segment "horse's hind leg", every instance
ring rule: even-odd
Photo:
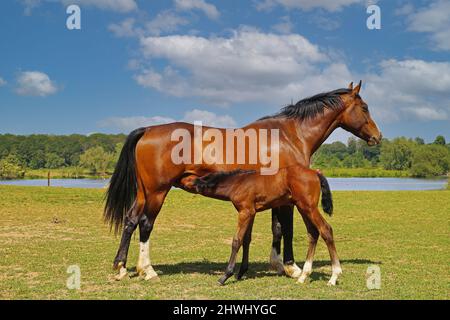
[[[318,239],[319,235],[319,231],[305,215],[302,215],[305,225],[307,229],[309,244],[306,258],[301,275],[299,278],[298,282],[304,283],[308,276],[311,274],[312,270],[313,260]]]
[[[236,262],[236,257],[241,245],[242,245],[245,234],[251,222],[254,218],[255,212],[248,210],[241,210],[239,213],[238,226],[237,231],[233,239],[232,246],[232,251],[227,268],[226,268],[225,273],[219,280],[219,282],[222,286],[225,282],[225,281],[233,275]]]
[[[151,264],[150,255],[150,235],[153,229],[154,223],[160,211],[166,195],[168,191],[163,191],[156,193],[150,193],[147,199],[145,208],[144,213],[141,218],[139,222],[140,240],[140,246],[138,262],[136,268],[139,275],[144,276],[145,280],[158,280],[158,275],[154,270]]]
[[[251,237],[254,220],[254,216],[249,224],[243,240],[243,251],[242,262],[238,273],[235,278],[239,281],[248,270],[249,258],[249,249],[251,241]]]
[[[272,250],[270,258],[271,267],[276,270],[279,275],[285,274],[292,278],[298,278],[300,275],[302,270],[295,264],[292,244],[293,240],[293,206],[284,206],[272,209],[272,229],[273,235]],[[283,238],[283,261],[281,258],[281,238]]]
[[[133,206],[128,213],[125,219],[124,224],[121,240],[118,251],[116,257],[114,261],[114,269],[119,270],[119,274],[115,276],[116,280],[120,280],[124,278],[127,274],[126,264],[127,260],[128,252],[132,235],[136,228],[138,224],[140,216],[142,212],[144,204],[142,197],[138,196]]]

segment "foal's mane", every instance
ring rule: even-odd
[[[220,171],[214,172],[198,178],[194,180],[193,185],[198,191],[203,191],[207,189],[212,189],[218,186],[222,182],[231,177],[239,175],[248,174],[252,174],[256,172],[255,170],[247,170],[237,169],[230,171]]]
[[[314,118],[320,114],[324,113],[325,109],[339,110],[339,109],[343,108],[343,102],[341,98],[341,94],[346,94],[351,92],[351,90],[346,88],[341,88],[333,91],[322,93],[303,99],[299,101],[295,104],[288,105],[283,108],[277,113],[273,115],[264,117],[258,120],[263,120],[267,119],[283,117],[300,119],[301,120],[310,118]]]

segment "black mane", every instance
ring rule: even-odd
[[[299,101],[294,105],[289,105],[283,108],[277,113],[271,116],[267,116],[258,120],[263,120],[267,119],[280,117],[295,118],[303,120],[303,119],[314,118],[318,115],[324,113],[325,109],[339,110],[343,107],[343,103],[341,97],[342,94],[347,94],[352,90],[343,88],[332,91],[324,93],[320,93],[311,97],[309,97]]]

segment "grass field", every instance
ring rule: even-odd
[[[404,192],[334,192],[335,204],[335,215],[328,219],[333,227],[338,250],[344,272],[337,287],[328,287],[326,283],[331,273],[328,254],[323,241],[319,242],[311,282],[301,286],[292,279],[278,276],[269,270],[267,262],[271,245],[270,212],[259,213],[256,219],[250,257],[250,271],[247,279],[237,282],[232,277],[224,288],[216,284],[229,256],[231,239],[236,227],[236,214],[230,203],[213,200],[175,190],[170,193],[156,224],[152,237],[151,257],[156,271],[160,274],[161,282],[147,282],[135,276],[120,282],[113,281],[112,263],[119,241],[101,221],[103,190],[93,190],[0,186],[0,299],[86,299],[232,299],[429,299],[448,299],[450,291],[450,191]],[[303,224],[297,213],[295,220],[295,250],[297,262],[301,265],[306,255],[306,236]],[[365,274],[369,265],[378,265],[381,269],[381,290],[367,290]],[[81,290],[66,289],[67,267],[75,264],[81,267]],[[132,239],[128,267],[135,267],[138,251],[138,236]]]

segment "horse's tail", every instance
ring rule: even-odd
[[[126,214],[132,206],[135,200],[137,192],[136,162],[135,155],[135,150],[137,143],[146,131],[146,128],[140,128],[130,132],[122,149],[108,188],[105,198],[106,198],[106,202],[104,212],[104,220],[110,224],[111,228],[114,226],[115,232],[116,234],[123,223]]]
[[[322,194],[322,207],[325,212],[329,215],[331,216],[333,212],[333,202],[331,190],[328,182],[326,178],[318,171],[317,174],[319,178]]]

